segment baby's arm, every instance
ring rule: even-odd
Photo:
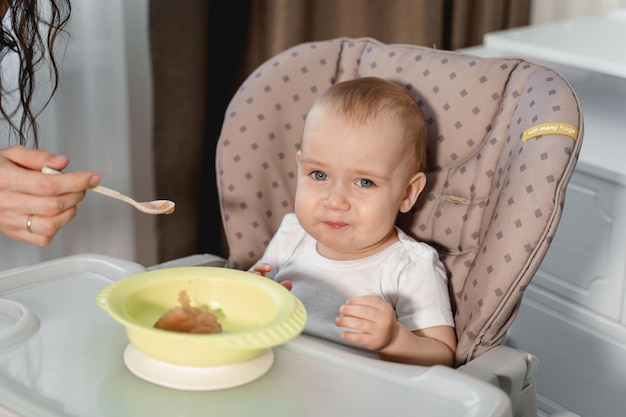
[[[453,367],[456,347],[456,339],[454,328],[449,326],[437,326],[412,332],[396,321],[394,309],[389,303],[377,297],[371,296],[363,296],[350,299],[340,309],[340,316],[335,319],[335,325],[355,330],[343,332],[341,337],[345,340],[356,343],[376,352],[381,359],[389,361],[429,366],[439,364]]]
[[[456,348],[456,338],[454,328],[450,326],[437,326],[410,332],[403,326],[398,323],[399,331],[394,341],[384,349],[377,352],[381,359],[394,362],[410,363],[428,366],[440,364],[452,367],[454,364],[454,359]]]

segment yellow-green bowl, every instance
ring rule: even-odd
[[[107,286],[97,296],[98,305],[124,326],[130,342],[138,349],[149,357],[171,364],[200,367],[219,366],[246,361],[257,356],[266,349],[282,344],[294,338],[303,331],[307,315],[303,304],[283,286],[270,279],[239,270],[216,267],[180,267],[149,271],[131,276]],[[190,298],[192,307],[220,309],[223,314],[219,321],[223,329],[222,334],[188,334],[154,328],[155,323],[167,310],[180,305],[178,298],[181,290],[186,290]]]

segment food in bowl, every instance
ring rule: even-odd
[[[197,307],[192,307],[186,290],[180,290],[178,298],[180,305],[172,308],[163,314],[155,324],[154,327],[159,329],[179,332],[184,333],[207,334],[217,334],[222,333],[222,327],[218,320],[218,315],[210,309],[201,309]]]
[[[228,268],[194,266],[159,269],[145,272],[125,278],[102,289],[97,297],[97,304],[114,319],[124,325],[129,342],[146,356],[170,364],[201,367],[219,366],[243,362],[256,358],[267,349],[285,343],[299,335],[303,331],[307,316],[304,306],[298,298],[277,282],[248,272]],[[200,334],[165,331],[154,327],[155,322],[167,311],[178,303],[177,297],[181,289],[185,290],[195,305],[208,307],[215,312],[221,311],[220,322],[223,332],[219,334]]]

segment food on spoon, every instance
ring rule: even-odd
[[[191,307],[189,296],[185,290],[181,290],[179,294],[178,300],[181,305],[173,308],[164,313],[155,324],[154,327],[161,329],[185,333],[204,334],[217,334],[222,333],[222,327],[218,320],[218,315],[210,310],[203,310],[195,307]]]

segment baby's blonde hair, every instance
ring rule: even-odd
[[[426,168],[427,129],[425,119],[422,112],[417,103],[407,91],[397,84],[377,77],[364,77],[338,83],[332,86],[318,98],[314,106],[323,106],[326,111],[343,118],[350,123],[363,124],[378,120],[387,116],[399,124],[403,132],[404,143],[414,149],[415,172],[423,172]]]

